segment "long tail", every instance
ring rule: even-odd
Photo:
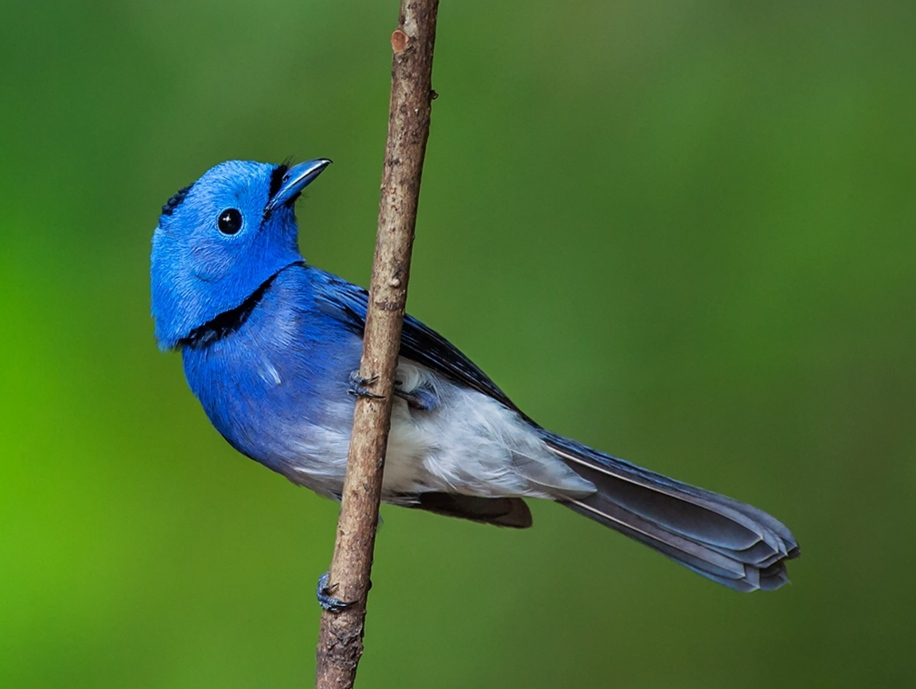
[[[781,522],[759,509],[724,496],[674,480],[597,451],[567,438],[544,432],[545,442],[571,469],[597,486],[598,493],[581,499],[563,499],[561,504],[643,543],[696,572],[738,591],[773,590],[788,582],[785,561],[797,557],[801,552],[792,534]]]

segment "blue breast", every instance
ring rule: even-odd
[[[358,368],[361,349],[361,338],[337,319],[316,308],[314,270],[302,265],[292,265],[280,272],[235,315],[200,333],[183,347],[184,368],[189,386],[198,398],[214,426],[237,450],[279,472],[288,474],[289,465],[296,462],[294,446],[298,437],[312,427],[338,427],[344,420],[340,419],[342,401],[352,414],[352,397],[347,394],[350,372]]]

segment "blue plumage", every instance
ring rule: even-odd
[[[162,349],[181,349],[187,381],[216,428],[239,451],[292,480],[329,497],[340,497],[353,410],[351,374],[358,369],[367,302],[366,291],[305,263],[298,250],[294,204],[302,190],[331,162],[322,158],[292,167],[235,161],[217,165],[166,203],[153,238],[151,288],[157,341]],[[532,522],[524,497],[552,499],[640,541],[709,578],[739,590],[772,589],[787,582],[784,561],[798,555],[797,543],[783,524],[756,508],[654,473],[546,431],[525,416],[479,368],[440,335],[408,315],[404,325],[383,491],[384,501],[496,525],[524,528]]]

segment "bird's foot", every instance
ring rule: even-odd
[[[420,411],[429,411],[439,406],[439,399],[434,391],[423,387],[417,388],[409,392],[405,392],[399,389],[397,383],[393,394],[405,400],[410,408]]]
[[[375,399],[383,399],[384,395],[379,395],[369,390],[367,386],[375,383],[378,379],[377,375],[367,378],[363,377],[357,369],[349,375],[350,386],[348,390],[349,394],[359,397],[365,397]]]
[[[333,596],[337,588],[337,584],[329,584],[329,572],[326,572],[319,577],[316,593],[316,597],[320,606],[325,610],[331,612],[340,612],[354,605],[356,601],[343,601]]]

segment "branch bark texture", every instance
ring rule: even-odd
[[[393,53],[391,99],[376,243],[360,371],[370,391],[379,397],[358,397],[356,402],[346,476],[329,582],[334,598],[355,603],[341,612],[323,612],[317,651],[316,689],[340,689],[352,687],[363,648],[363,632],[390,419],[393,389],[405,306],[422,168],[429,131],[432,92],[431,78],[438,0],[402,0],[398,26],[391,38]]]

